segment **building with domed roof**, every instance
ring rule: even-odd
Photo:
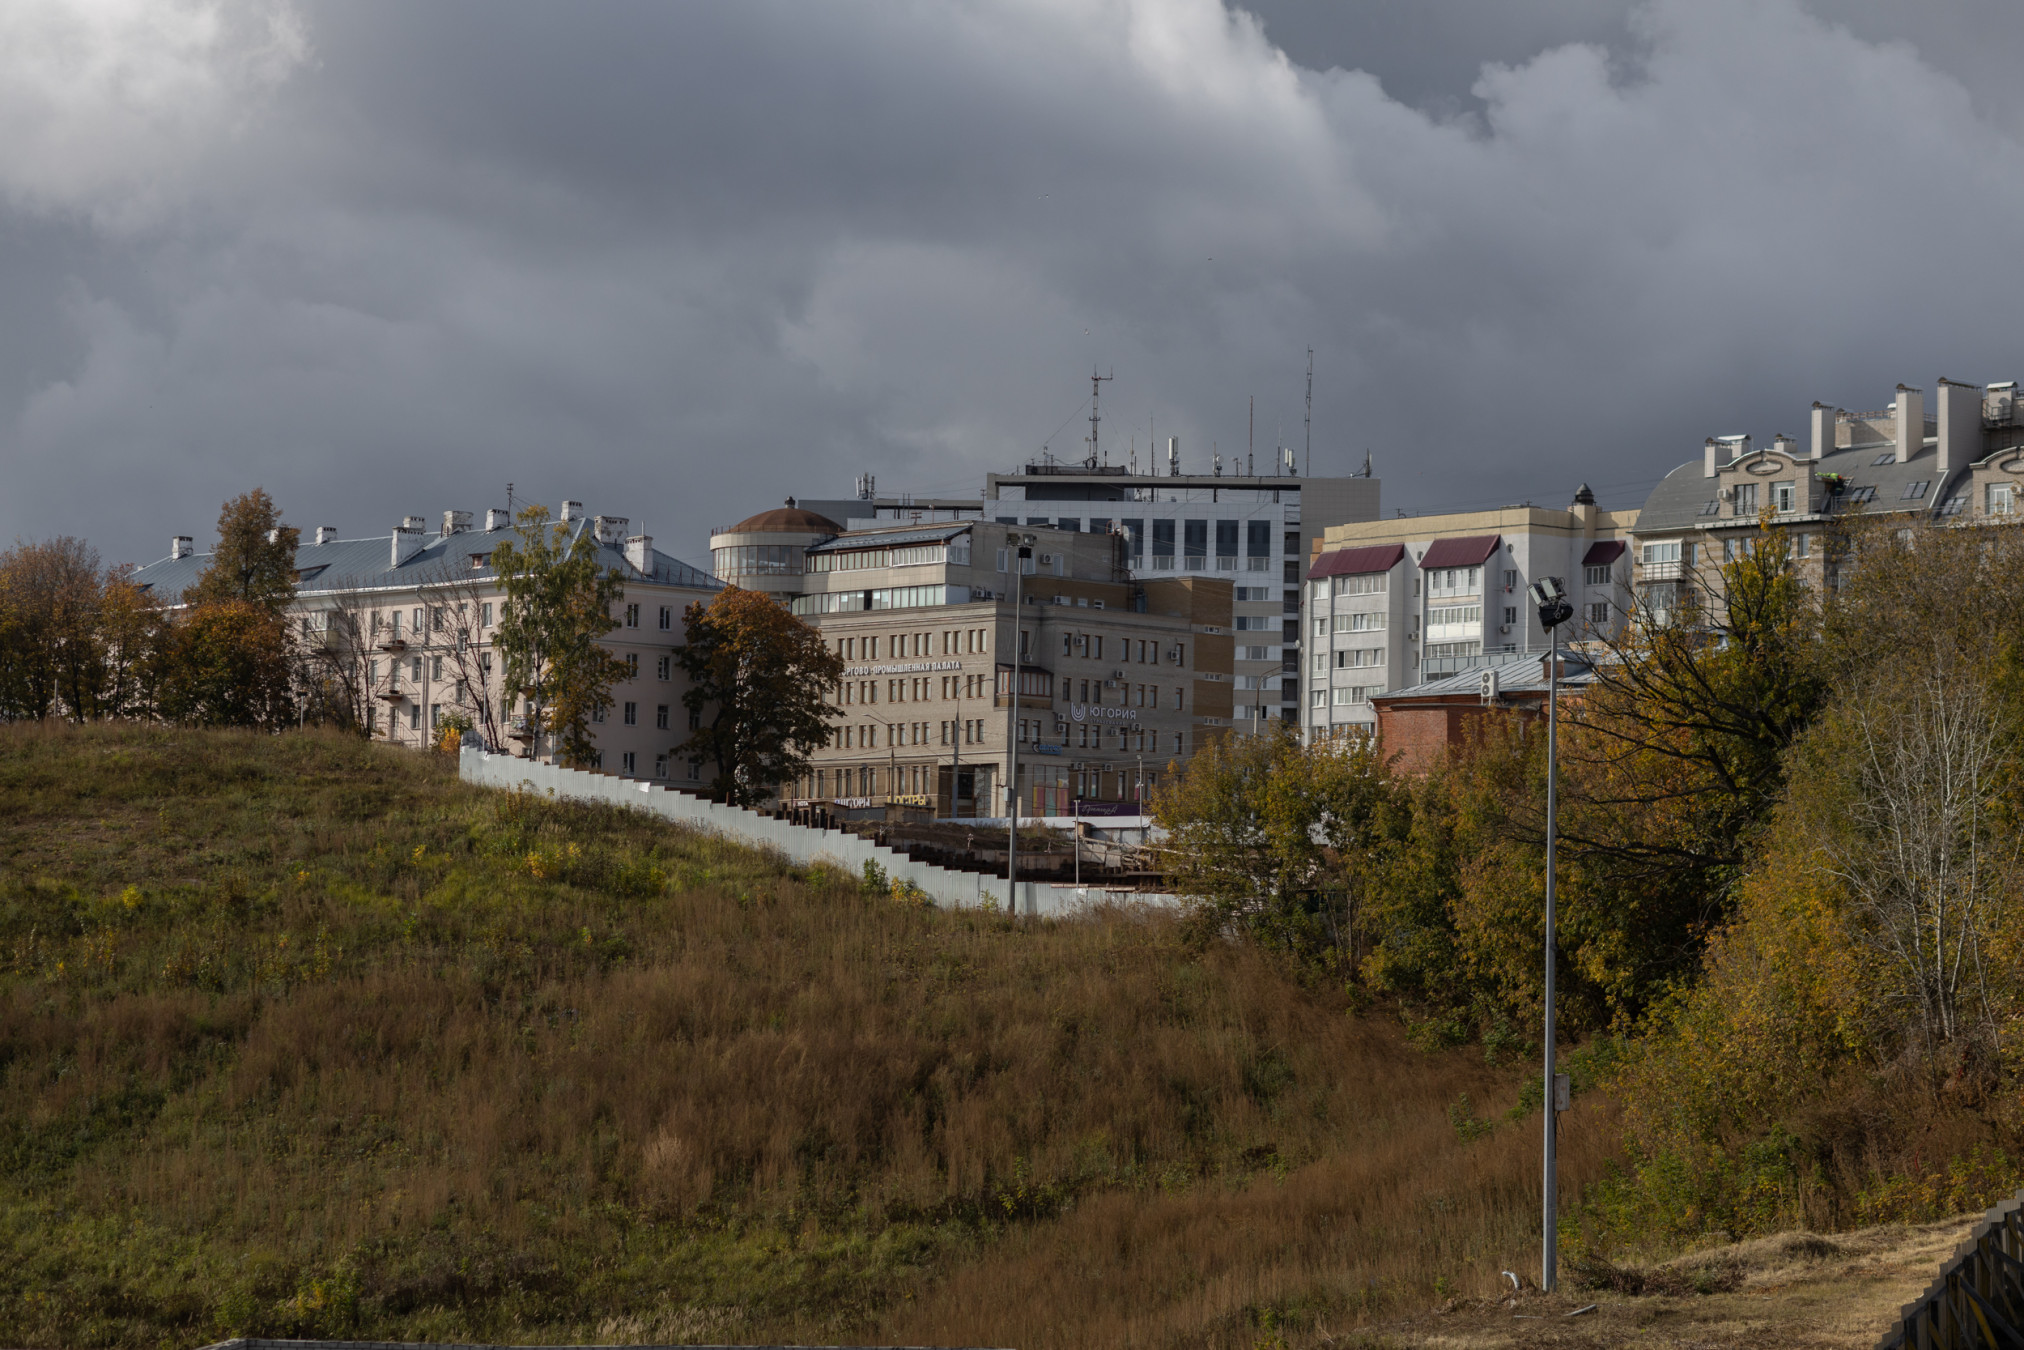
[[[844,527],[828,517],[797,506],[795,498],[789,496],[783,506],[760,512],[732,526],[713,531],[711,538],[712,570],[718,581],[774,595],[784,602],[801,593],[806,550],[844,533]]]

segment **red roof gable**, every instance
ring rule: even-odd
[[[1586,552],[1583,559],[1583,566],[1594,566],[1612,563],[1624,554],[1627,546],[1623,540],[1601,540],[1592,544]]]
[[[1318,559],[1308,574],[1309,579],[1366,573],[1387,572],[1404,557],[1404,546],[1400,543],[1335,550],[1325,553]]]
[[[1435,540],[1419,563],[1423,569],[1481,565],[1496,551],[1501,542],[1500,534]]]

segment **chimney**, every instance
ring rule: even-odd
[[[423,518],[416,516],[408,516],[394,530],[391,537],[391,567],[398,567],[417,554],[423,548]]]
[[[1935,498],[1944,486],[1947,476],[1976,460],[1982,424],[1982,392],[1979,388],[1940,378],[1937,390],[1937,452]]]
[[[1716,438],[1710,437],[1705,439],[1704,448],[1704,478],[1715,478],[1720,464],[1718,456],[1720,447]]]
[[[1810,416],[1810,458],[1817,462],[1833,451],[1838,410],[1816,401],[1812,405]]]
[[[1896,463],[1908,463],[1923,446],[1924,434],[1923,395],[1921,390],[1899,384],[1895,408]]]
[[[472,526],[473,516],[471,512],[458,510],[445,510],[442,515],[442,522],[441,536],[446,537],[469,531]]]
[[[314,542],[317,546],[336,541],[338,534],[337,527],[329,526],[321,526],[316,529]]]
[[[491,508],[486,511],[485,531],[490,532],[511,527],[511,514],[508,510],[501,508]]]
[[[559,520],[563,523],[572,523],[583,519],[585,513],[583,503],[579,501],[565,500],[561,503]]]
[[[1774,436],[1773,450],[1791,460],[1797,461],[1800,457],[1797,447],[1797,442],[1792,438],[1781,433]]]
[[[1177,437],[1169,437],[1167,443],[1167,456],[1169,476],[1181,476],[1179,443]]]
[[[625,536],[629,520],[623,517],[600,515],[594,519],[594,531],[597,542],[602,545],[610,547],[618,547]]]
[[[1595,535],[1599,513],[1594,493],[1588,484],[1583,483],[1574,496],[1571,512],[1582,524],[1584,538],[1592,539]]]
[[[175,560],[191,556],[193,552],[193,536],[172,536],[170,559]]]
[[[625,541],[625,556],[629,565],[642,574],[651,575],[652,567],[652,537],[642,534],[628,537]]]

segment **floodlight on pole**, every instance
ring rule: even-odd
[[[1527,589],[1549,638],[1547,715],[1548,719],[1544,921],[1543,1207],[1541,1289],[1552,1292],[1557,1282],[1557,1117],[1563,1108],[1556,1065],[1555,977],[1556,973],[1555,847],[1557,828],[1557,628],[1574,614],[1560,579],[1548,576],[1536,581]]]
[[[1017,830],[1019,815],[1018,784],[1018,737],[1019,689],[1023,654],[1020,631],[1024,561],[1031,557],[1036,535],[1011,531],[1006,537],[1008,560],[1014,579],[1014,606],[1011,634],[1012,656],[1009,679],[1008,736],[1008,772],[1006,784],[1006,799],[1009,818],[1007,912],[1014,915],[1018,912],[1016,882],[1017,848]]]

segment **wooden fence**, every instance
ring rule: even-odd
[[[1898,1322],[1880,1340],[1876,1350],[2024,1350],[2024,1192],[1989,1209],[1921,1297],[1901,1309]]]

